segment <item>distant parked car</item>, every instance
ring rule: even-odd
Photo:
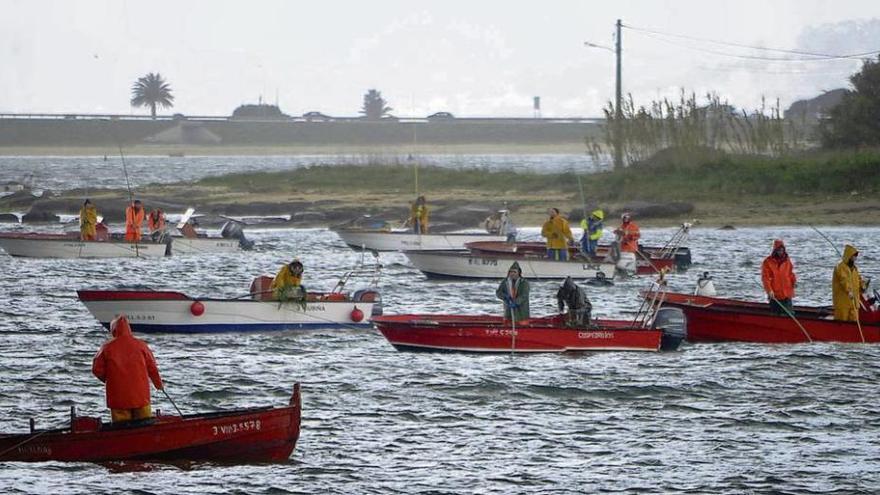
[[[303,114],[303,118],[309,121],[328,121],[333,119],[333,118],[320,112],[315,111],[311,111]]]
[[[186,120],[186,118],[184,114],[180,113],[176,113],[172,115],[173,120]]]
[[[429,115],[427,118],[431,120],[435,120],[451,119],[455,118],[453,114],[449,112],[436,112],[436,113]]]

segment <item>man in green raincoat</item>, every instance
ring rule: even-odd
[[[502,280],[496,292],[496,296],[504,302],[505,311],[504,314],[505,319],[511,319],[511,312],[516,323],[526,323],[530,316],[529,305],[529,283],[522,276],[522,271],[518,263],[514,262],[509,269],[507,277]]]

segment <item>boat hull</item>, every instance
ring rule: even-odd
[[[496,316],[477,315],[473,316],[429,315],[391,315],[375,317],[373,323],[394,348],[404,351],[442,351],[484,353],[556,353],[574,351],[659,351],[663,343],[663,331],[659,329],[631,328],[631,322],[604,320],[595,327],[575,328],[566,327],[561,317],[535,318],[524,324],[520,324],[514,329],[510,322]]]
[[[880,322],[866,322],[860,323],[831,320],[831,312],[826,308],[798,306],[794,308],[794,316],[772,314],[767,304],[673,293],[665,294],[663,305],[681,309],[688,319],[687,339],[692,342],[745,342],[768,343],[839,342],[863,343],[880,343]]]
[[[299,330],[323,328],[369,328],[375,302],[321,300],[307,302],[304,309],[299,303],[242,299],[196,299],[177,292],[153,291],[79,290],[78,295],[80,300],[101,324],[109,328],[110,321],[119,314],[126,314],[133,330],[140,333],[206,333]],[[356,321],[352,318],[356,307],[360,312],[363,319]],[[197,315],[193,307],[196,302],[201,304],[202,312]]]
[[[241,251],[240,242],[236,239],[229,239],[221,237],[201,237],[197,238],[177,237],[173,237],[171,248],[171,252],[172,256],[188,255],[194,255],[206,253],[231,253]]]
[[[502,242],[490,242],[482,241],[469,243],[465,246],[474,254],[480,255],[491,254],[518,254],[527,257],[544,257],[546,250],[546,244],[539,242],[518,242],[514,243]],[[640,253],[634,254],[634,262],[635,268],[629,267],[627,263],[618,263],[618,268],[627,272],[639,275],[654,274],[662,270],[666,272],[675,272],[679,266],[674,256],[670,253],[670,257],[660,257],[656,254],[661,248],[642,248]],[[598,263],[609,263],[619,261],[620,256],[614,256],[611,246],[605,245],[599,245],[595,256],[587,262]],[[568,247],[568,257],[572,260],[584,258],[578,247]]]
[[[477,241],[504,241],[506,236],[476,233],[415,234],[409,231],[402,232],[398,231],[378,231],[351,229],[338,229],[334,230],[345,243],[355,249],[367,249],[377,251],[434,250],[459,250],[464,249],[466,243]]]
[[[542,258],[533,258],[515,254],[493,253],[476,254],[465,251],[452,252],[436,251],[404,251],[412,264],[430,278],[457,278],[476,279],[495,278],[500,279],[505,277],[510,266],[514,261],[518,262],[522,269],[523,276],[530,279],[563,279],[570,276],[575,279],[601,279],[610,280],[614,278],[616,270],[615,264],[611,262],[557,261]]]
[[[119,424],[99,424],[95,418],[95,424],[87,428],[79,428],[77,419],[73,419],[70,429],[36,431],[28,434],[0,435],[0,461],[31,462],[57,461],[92,462],[126,461],[130,460],[155,461],[273,462],[283,462],[289,458],[299,437],[301,418],[301,396],[298,383],[288,406],[276,408],[257,408],[235,411],[184,416],[158,416],[150,420]]]
[[[146,257],[151,258],[166,256],[167,245],[148,241],[136,243],[131,243],[123,241],[82,241],[75,237],[52,234],[24,234],[10,235],[0,235],[0,247],[8,254],[15,257],[48,258],[122,258]]]

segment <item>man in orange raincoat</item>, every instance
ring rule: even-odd
[[[110,324],[112,338],[104,344],[93,359],[92,370],[94,375],[106,385],[106,402],[111,411],[112,422],[118,422],[151,418],[150,380],[158,391],[164,388],[154,356],[145,342],[134,337],[127,319],[123,314],[114,319]]]
[[[615,231],[620,244],[620,252],[630,252],[634,253],[638,252],[638,241],[640,237],[640,230],[637,224],[631,220],[631,213],[624,213],[621,218],[622,223]]]
[[[780,238],[773,241],[773,248],[771,254],[763,260],[761,272],[763,287],[768,297],[770,308],[775,314],[793,314],[792,300],[797,280],[793,269],[793,265],[787,253],[784,243]]]
[[[141,241],[143,224],[146,215],[140,200],[135,200],[132,205],[128,206],[125,211],[126,227],[125,240],[129,242],[136,242]]]

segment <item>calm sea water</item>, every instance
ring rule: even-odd
[[[687,345],[673,353],[582,353],[567,355],[494,356],[398,353],[376,331],[319,331],[278,333],[144,336],[154,351],[170,395],[185,413],[286,403],[294,382],[302,382],[304,415],[301,439],[288,463],[270,465],[170,467],[155,464],[145,471],[116,473],[100,465],[81,463],[0,463],[0,493],[580,493],[600,491],[628,493],[875,493],[880,491],[880,414],[878,410],[880,346],[832,344],[774,345],[743,344]],[[159,260],[31,260],[0,257],[0,432],[25,432],[29,416],[41,427],[64,424],[71,404],[83,414],[106,416],[102,385],[89,373],[92,356],[108,335],[75,298],[76,287],[108,288],[137,285],[189,293],[236,296],[246,293],[252,276],[272,273],[294,255],[305,261],[307,286],[328,289],[359,257],[327,230],[262,230],[248,233],[258,244],[257,252]],[[759,265],[777,235],[787,240],[799,278],[797,303],[830,304],[829,279],[838,254],[812,230],[800,228],[724,230],[694,229],[689,241],[696,263],[688,273],[671,275],[672,289],[691,291],[699,271],[711,271],[721,295],[760,298]],[[385,312],[500,312],[493,282],[428,282],[399,254],[382,255]],[[639,303],[636,293],[648,280],[640,278],[588,290],[599,316],[630,316]],[[822,228],[838,244],[852,240],[863,250],[859,261],[864,275],[880,275],[880,228]],[[533,314],[552,313],[557,282],[535,282],[532,291]],[[662,242],[672,229],[644,229],[645,243]],[[154,408],[174,410],[164,397],[154,394]]]
[[[446,167],[548,173],[576,170],[580,172],[601,170],[610,167],[609,162],[595,163],[585,154],[418,154],[411,159],[406,155],[378,155],[372,154],[354,155],[321,154],[316,155],[268,156],[196,156],[188,157],[146,156],[125,156],[125,165],[132,187],[138,187],[152,183],[165,183],[196,180],[205,177],[237,172],[289,170],[314,165],[361,165],[380,163]],[[79,188],[126,188],[122,160],[118,154],[106,156],[84,157],[0,157],[0,183],[8,181],[25,182],[34,188],[57,191]]]

